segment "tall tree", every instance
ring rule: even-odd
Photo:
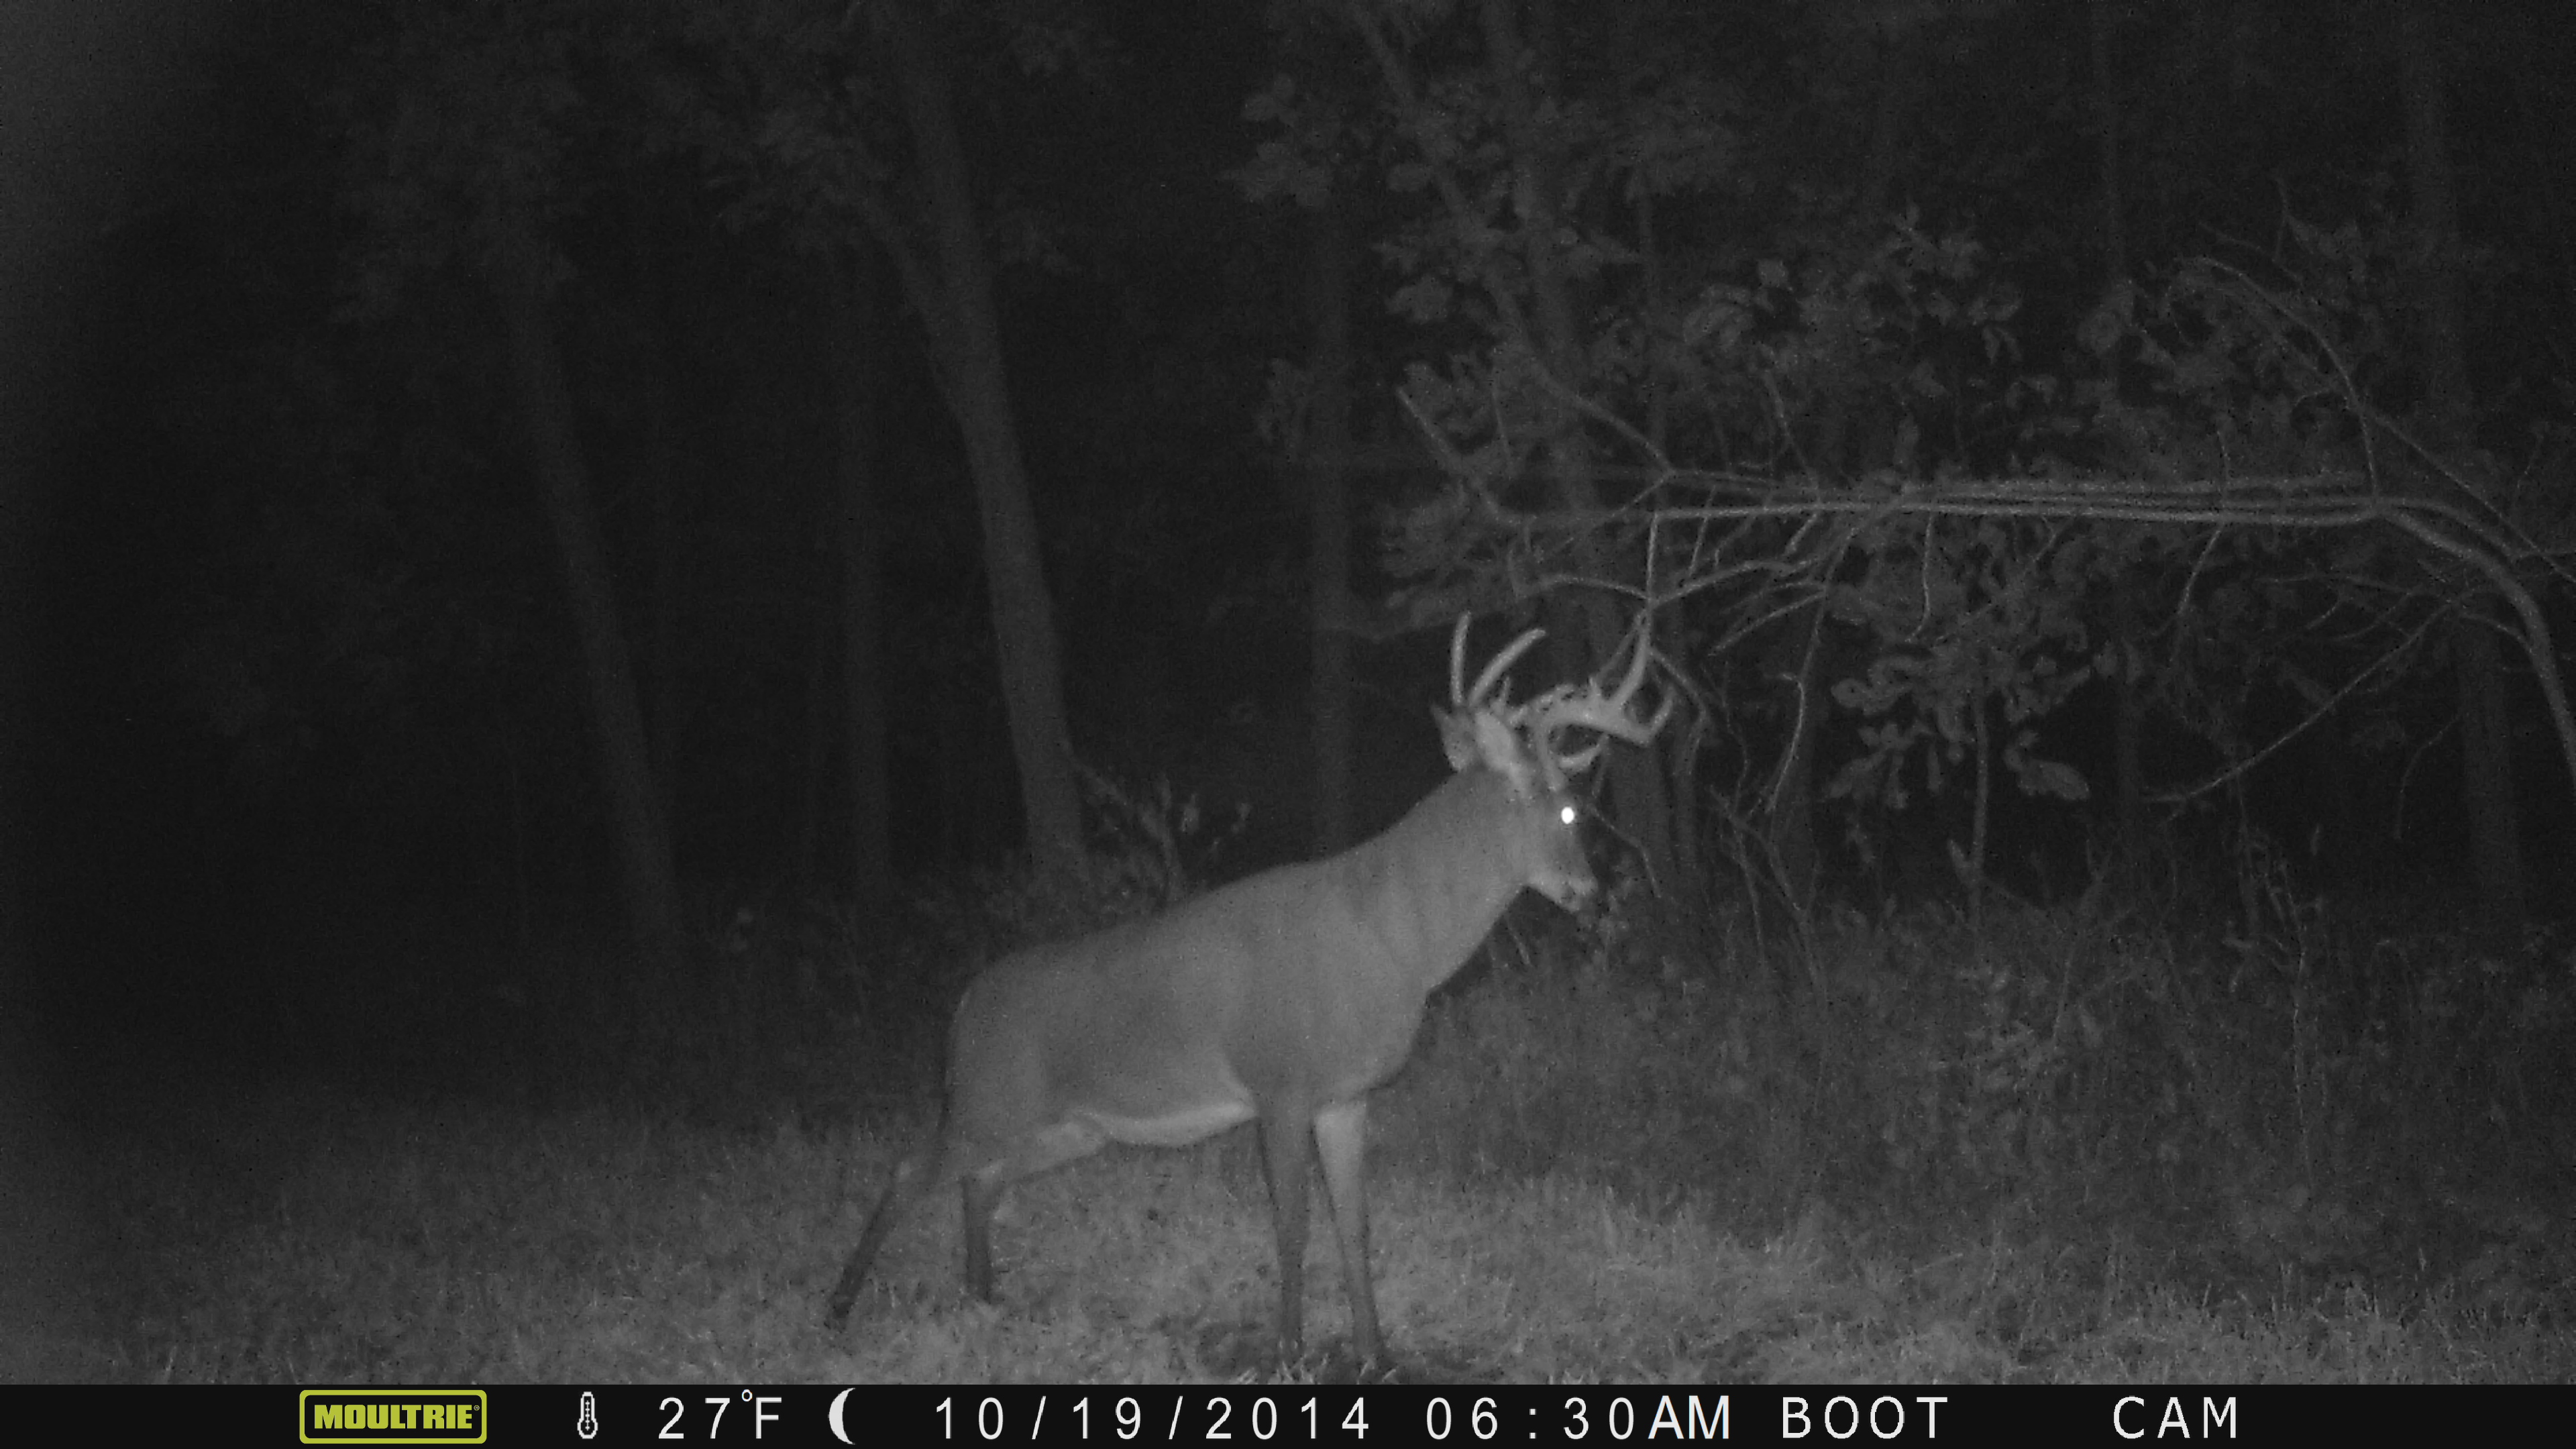
[[[887,54],[926,206],[925,228],[934,256],[925,261],[885,195],[863,191],[863,215],[891,258],[913,309],[922,320],[943,396],[960,427],[977,498],[999,671],[1020,785],[1028,845],[1040,864],[1063,867],[1080,856],[1080,806],[1067,729],[1059,647],[1030,488],[1002,349],[992,274],[953,109],[947,59],[929,22],[912,0],[882,0],[867,11]]]
[[[532,470],[555,540],[584,670],[585,694],[598,747],[595,759],[610,814],[629,928],[646,967],[654,1006],[672,1006],[667,994],[681,978],[685,945],[666,814],[652,772],[629,648],[619,619],[611,574],[591,499],[593,494],[544,281],[548,256],[524,222],[503,239],[487,262],[507,342],[509,375],[528,443]]]
[[[1582,324],[1564,242],[1564,207],[1572,194],[1558,76],[1556,10],[1544,0],[1532,7],[1539,44],[1524,44],[1516,0],[1482,0],[1476,13],[1484,49],[1484,68],[1512,169],[1512,233],[1505,244],[1517,247],[1517,279],[1508,282],[1490,257],[1485,278],[1511,344],[1539,359],[1558,388],[1578,397],[1592,382],[1592,338]],[[1649,750],[1625,750],[1610,761],[1610,785],[1624,827],[1660,883],[1672,880],[1672,810],[1664,790],[1664,773]],[[1574,656],[1560,658],[1568,676],[1614,657],[1626,628],[1611,595],[1589,591],[1550,603],[1562,617],[1556,634]],[[1548,434],[1548,483],[1568,516],[1591,516],[1601,508],[1593,451],[1578,419],[1562,414]],[[1438,156],[1437,124],[1364,7],[1351,10],[1427,157]],[[1601,544],[1586,533],[1577,540],[1577,569],[1587,579],[1618,583]],[[1469,233],[1483,225],[1452,179],[1442,189],[1457,228]],[[1528,290],[1528,308],[1511,295],[1516,283]]]
[[[1026,844],[1039,863],[1061,868],[1081,853],[1080,800],[1072,759],[1054,609],[998,317],[994,272],[952,84],[966,64],[949,36],[955,22],[995,18],[963,7],[933,11],[918,0],[878,0],[860,7],[794,0],[754,11],[725,0],[687,0],[694,36],[715,49],[752,92],[738,103],[676,87],[681,104],[703,108],[689,122],[724,180],[745,196],[737,214],[782,224],[792,246],[846,263],[852,222],[877,249],[919,326],[938,393],[959,430],[975,499],[998,676],[1020,792]]]
[[[1537,44],[1525,44],[1516,0],[1481,0],[1480,17],[1488,73],[1498,99],[1501,127],[1522,184],[1518,189],[1520,259],[1534,303],[1535,335],[1521,339],[1543,360],[1558,384],[1579,397],[1591,386],[1591,339],[1582,324],[1562,240],[1560,211],[1571,195],[1565,135],[1541,116],[1562,112],[1555,82],[1562,74],[1555,10],[1550,0],[1533,0]],[[1608,769],[1622,824],[1660,882],[1674,879],[1670,811],[1663,775],[1650,747],[1614,753]],[[1559,507],[1575,517],[1596,513],[1602,505],[1591,448],[1579,421],[1563,417],[1549,443],[1549,474]],[[1587,656],[1565,661],[1569,678],[1597,663],[1605,667],[1618,651],[1625,625],[1612,596],[1591,590],[1562,602],[1572,627],[1559,636],[1581,640]],[[1591,579],[1611,579],[1611,562],[1588,533],[1577,540],[1579,568]]]
[[[1778,762],[1766,772],[1763,830],[1779,886],[1795,904],[1810,902],[1823,876],[1824,854],[1817,837],[1819,790],[1818,752],[1830,706],[1826,616],[1822,598],[1787,613],[1770,630],[1763,673],[1779,686],[1782,727]],[[1916,52],[1927,47],[1922,33],[1931,17],[1908,7],[1884,7],[1838,20],[1839,43],[1829,52],[1870,99],[1846,222],[1846,234],[1873,244],[1886,228],[1897,190],[1916,88]],[[1859,368],[1822,393],[1810,458],[1829,486],[1843,486],[1864,473],[1890,465],[1888,442],[1894,431],[1889,398],[1863,386]]]
[[[2451,161],[2443,45],[2418,3],[2396,0],[2393,33],[2403,94],[2407,172],[2419,272],[2416,303],[2419,346],[2425,362],[2427,439],[2459,478],[2476,478],[2471,432],[2474,403],[2466,364],[2464,262]],[[2526,917],[2502,653],[2489,615],[2494,603],[2479,594],[2449,630],[2462,739],[2462,803],[2468,828],[2481,931],[2494,943],[2519,942]]]
[[[385,309],[456,261],[477,272],[492,306],[531,474],[552,531],[582,664],[598,782],[608,809],[624,907],[652,1008],[666,1008],[680,977],[685,947],[666,812],[652,771],[632,662],[598,522],[555,314],[574,267],[551,229],[586,210],[606,178],[632,157],[634,115],[612,104],[594,105],[571,77],[585,65],[622,54],[632,43],[627,11],[576,0],[542,6],[410,5],[395,12],[378,42],[364,49],[337,93],[350,203],[371,221],[351,269],[360,303]]]
[[[856,263],[847,271],[833,269],[826,279],[831,301],[827,320],[835,441],[835,547],[840,560],[838,630],[841,648],[841,699],[851,837],[850,901],[862,929],[882,914],[892,896],[892,840],[881,614],[884,527],[877,505],[878,413],[884,344],[878,270]]]
[[[1350,593],[1351,543],[1349,480],[1352,445],[1352,355],[1347,204],[1328,194],[1310,214],[1308,297],[1314,333],[1309,355],[1310,397],[1304,464],[1309,521],[1310,701],[1315,787],[1313,846],[1320,854],[1337,851],[1352,843],[1351,757],[1353,699],[1349,633],[1343,616]]]
[[[2144,763],[2146,692],[2139,662],[2144,656],[2143,584],[2130,569],[2119,569],[2112,578],[2109,625],[2119,657],[2111,679],[2113,695],[2113,795],[2118,870],[2133,871],[2144,861],[2146,845]],[[2120,145],[2124,120],[2114,48],[2119,42],[2113,0],[2087,0],[2087,58],[2096,162],[2102,268],[2102,306],[2113,306],[2130,279]]]

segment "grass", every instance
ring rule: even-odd
[[[1955,920],[1839,922],[1780,970],[1739,940],[1672,948],[1652,973],[1593,943],[1552,966],[1474,970],[1437,999],[1409,1071],[1371,1100],[1375,1288],[1388,1337],[1409,1377],[1446,1382],[2562,1382],[2576,1376],[2576,1158],[2564,1129],[2564,966],[2543,954],[2531,968],[2376,937],[2374,962],[2415,951],[2412,992],[2373,991],[2387,1017],[2346,1010],[2301,973],[2226,954],[2197,965],[2181,940],[2040,910],[1966,934]],[[953,1198],[927,1204],[891,1238],[848,1332],[826,1333],[820,1303],[896,1158],[930,1131],[927,1096],[888,1079],[861,1095],[845,1062],[922,1059],[807,1038],[761,1060],[809,1063],[800,1073],[698,1073],[730,1084],[540,1111],[521,1092],[444,1089],[398,1101],[325,1087],[142,1092],[65,1144],[53,1337],[22,1377],[124,1382],[1212,1381],[1263,1373],[1276,1295],[1268,1209],[1251,1131],[1180,1151],[1117,1149],[1022,1185],[996,1228],[997,1306],[962,1299]],[[1348,1312],[1320,1201],[1307,1267],[1308,1374],[1335,1372]]]
[[[951,1215],[925,1212],[896,1238],[852,1330],[836,1338],[818,1327],[818,1304],[856,1225],[841,1182],[882,1155],[782,1132],[766,1139],[589,1114],[552,1121],[392,1110],[344,1116],[256,1183],[235,1174],[228,1187],[257,1196],[209,1216],[205,1176],[131,1150],[105,1165],[133,1193],[119,1232],[150,1234],[71,1377],[115,1381],[242,1382],[740,1381],[1161,1383],[1238,1377],[1241,1346],[1267,1335],[1272,1307],[1269,1229],[1256,1166],[1241,1149],[1112,1153],[1028,1184],[996,1235],[1003,1302],[972,1305],[957,1293]],[[1497,1382],[2428,1382],[2564,1380],[2575,1360],[2566,1327],[2437,1301],[2396,1313],[2357,1287],[2321,1302],[2213,1303],[2061,1253],[2053,1261],[2001,1244],[1967,1245],[1928,1264],[1879,1253],[1816,1218],[1748,1243],[1690,1210],[1652,1217],[1604,1187],[1558,1177],[1465,1190],[1395,1170],[1376,1173],[1377,1284],[1388,1332],[1406,1359],[1443,1367],[1443,1380]],[[1338,1338],[1346,1324],[1328,1246],[1310,1259],[1310,1334]]]

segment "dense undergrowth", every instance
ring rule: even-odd
[[[2576,1377],[2576,986],[2563,940],[2481,953],[2457,930],[2329,910],[2272,883],[2228,923],[2098,891],[2065,903],[1762,919],[1742,907],[1682,921],[1631,895],[1580,922],[1526,903],[1435,1002],[1412,1063],[1371,1112],[1377,1271],[1391,1335],[1419,1378],[1659,1380],[2516,1379]],[[956,1293],[954,1214],[919,1214],[847,1337],[820,1330],[819,1299],[890,1164],[931,1130],[945,1010],[970,970],[1022,941],[1057,938],[1161,906],[1183,889],[1168,862],[1130,853],[1070,882],[992,874],[916,894],[901,931],[823,910],[733,913],[710,935],[692,1008],[651,1023],[613,1013],[539,1033],[484,1007],[462,1070],[307,1074],[252,1093],[98,1107],[84,1187],[100,1224],[81,1261],[95,1291],[48,1372],[78,1378],[1211,1378],[1256,1372],[1270,1305],[1267,1211],[1249,1132],[1188,1152],[1115,1151],[1024,1185],[1001,1238],[1002,1307],[966,1306]],[[1318,1338],[1342,1331],[1328,1242],[1309,1270]]]
[[[2478,950],[2458,923],[2300,896],[2277,870],[2237,894],[2237,920],[2099,889],[2058,905],[1926,906],[1868,916],[1846,909],[1757,933],[1750,911],[1715,912],[1681,927],[1632,898],[1576,925],[1529,902],[1497,931],[1490,952],[1440,995],[1403,1090],[1422,1107],[1375,1151],[1439,1166],[1459,1179],[1565,1171],[1606,1184],[1649,1212],[1686,1202],[1758,1236],[1820,1213],[1877,1243],[1926,1247],[1966,1226],[2051,1247],[2116,1245],[2181,1290],[2261,1302],[2366,1289],[2385,1302],[2465,1301],[2488,1313],[2566,1316],[2576,1288],[2576,944],[2540,934],[2513,951]],[[1159,903],[1170,888],[1135,870],[1065,890],[992,882],[929,913],[955,935],[930,960],[985,959],[1015,939],[1052,939]],[[880,1094],[929,1091],[941,1012],[879,1039]],[[945,1004],[956,978],[924,962],[939,984],[907,999]]]

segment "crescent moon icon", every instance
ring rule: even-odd
[[[827,1414],[830,1430],[842,1444],[852,1444],[844,1426],[844,1405],[852,1389],[844,1388],[832,1400]]]

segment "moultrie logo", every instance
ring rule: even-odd
[[[488,1427],[488,1397],[481,1389],[391,1389],[335,1388],[302,1390],[298,1397],[299,1439],[305,1444],[480,1444],[486,1442]]]

